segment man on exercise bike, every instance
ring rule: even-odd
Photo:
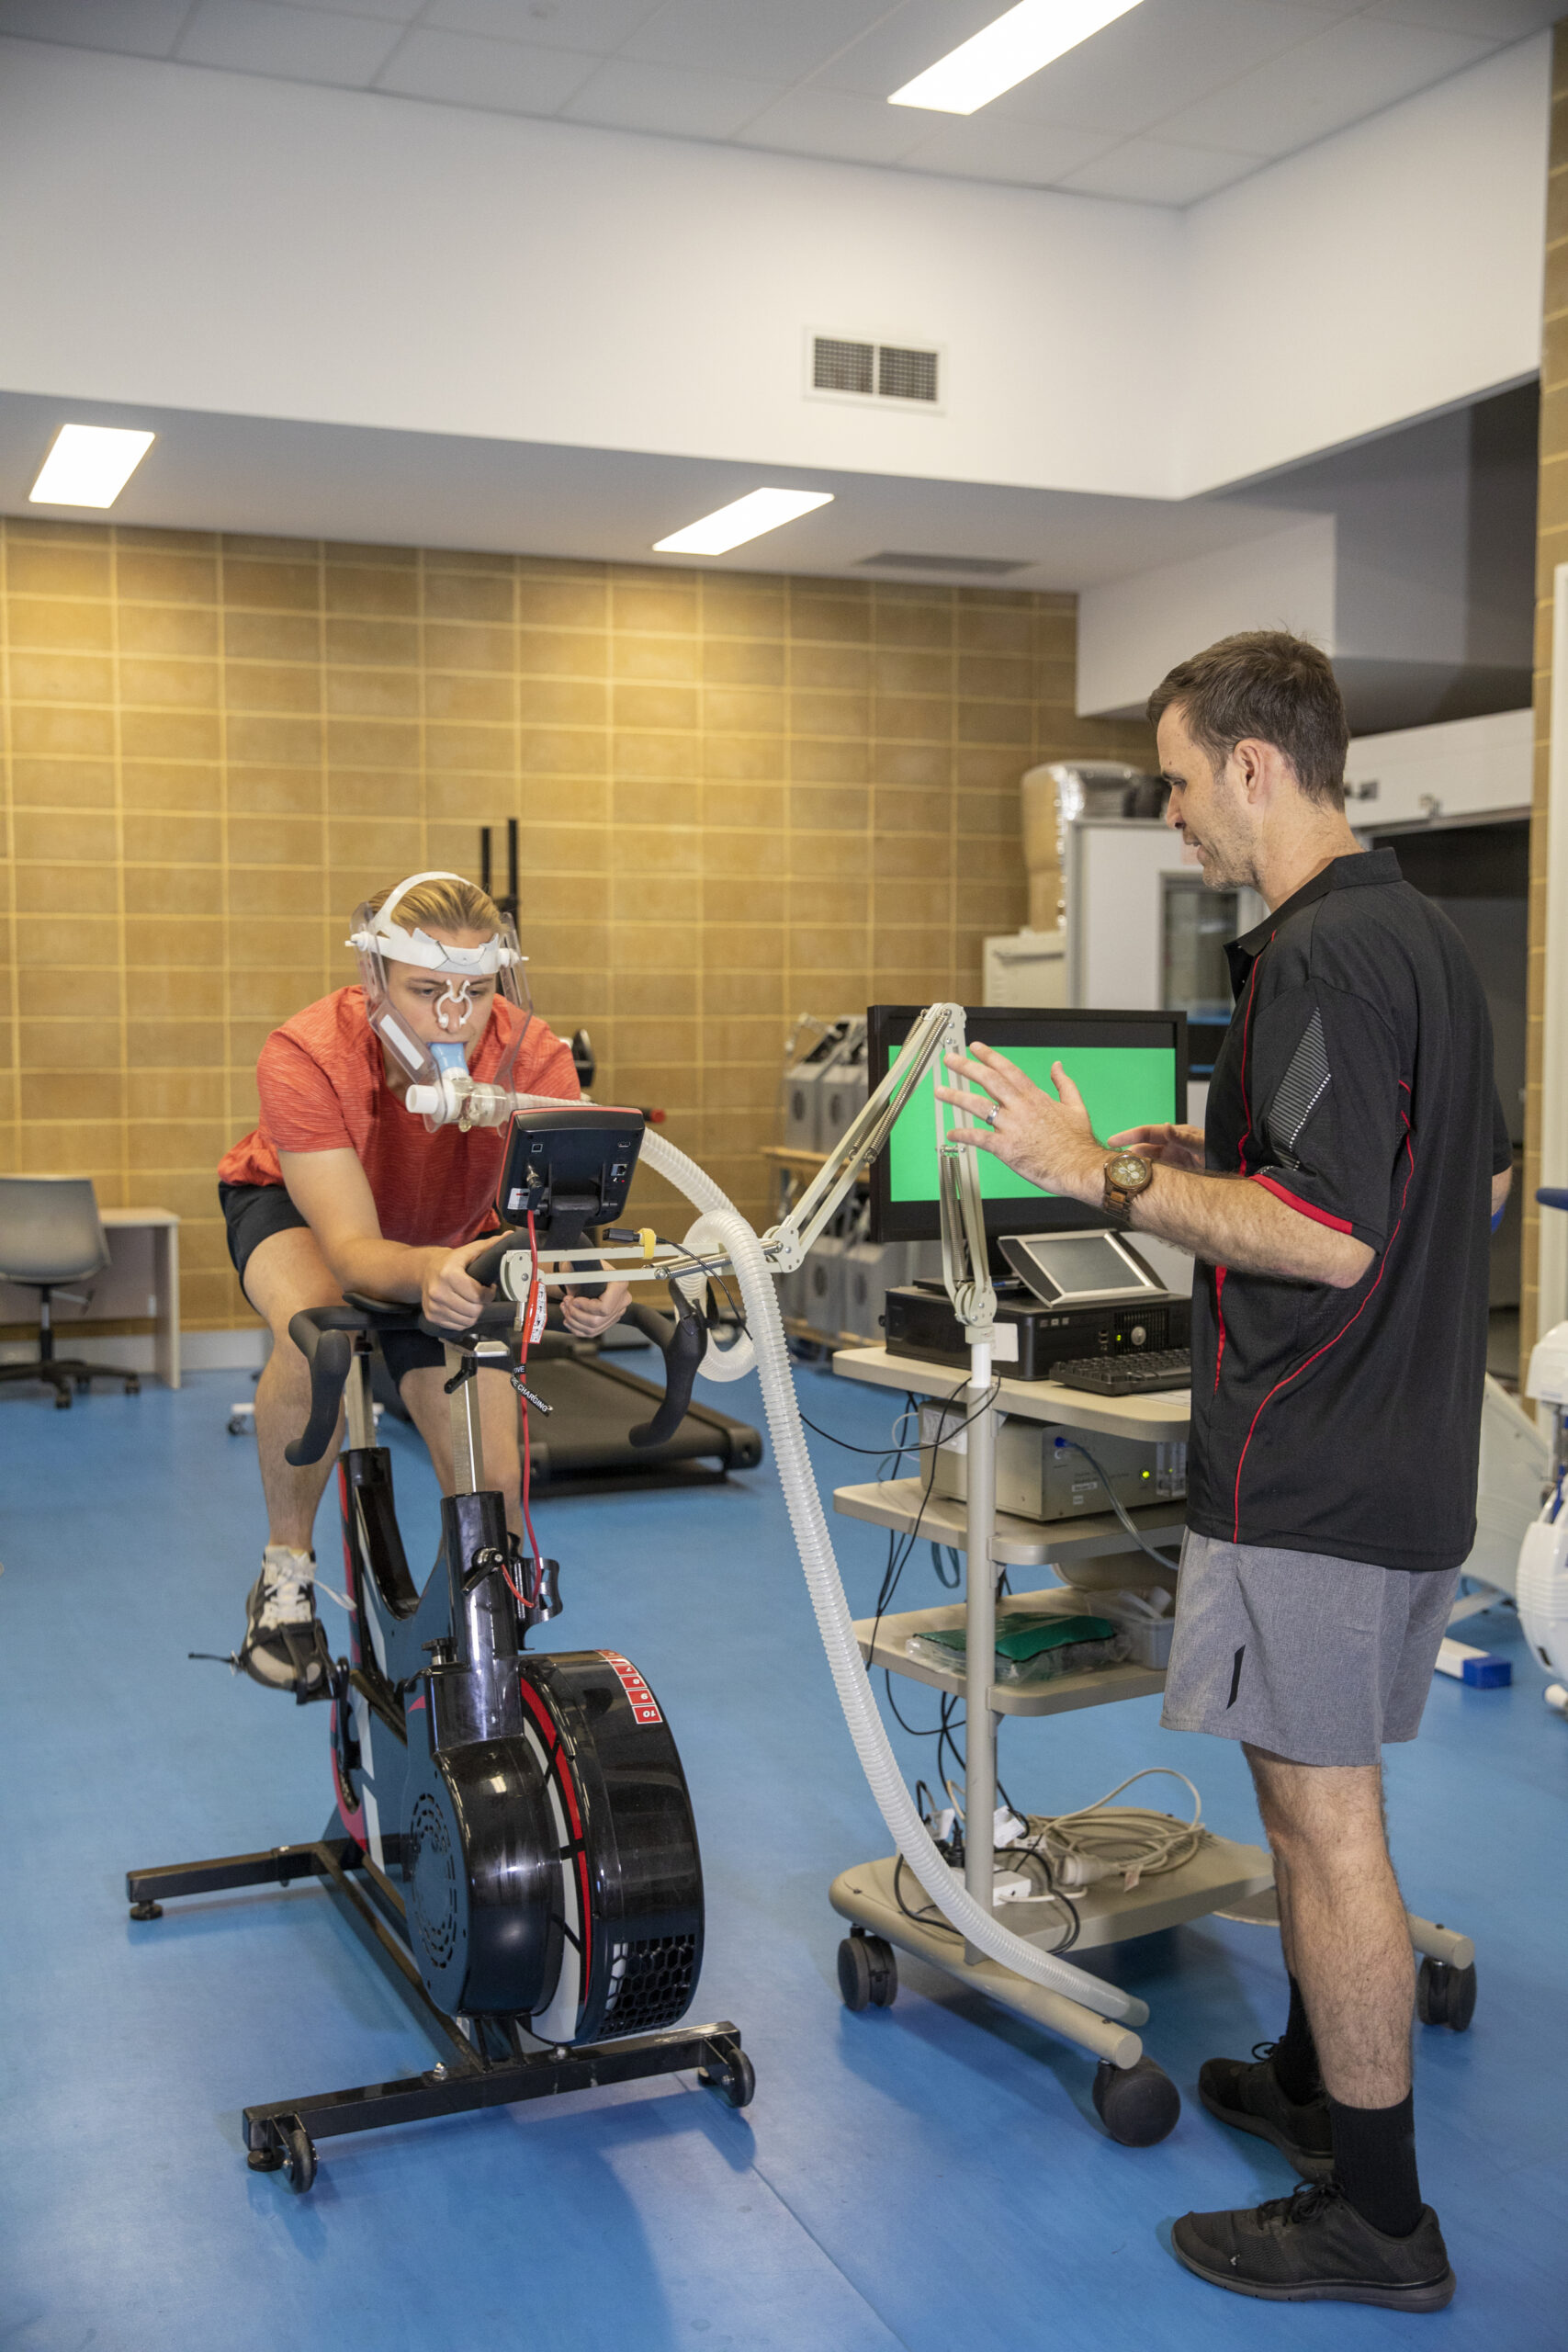
[[[256,1390],[255,1425],[269,1528],[261,1572],[250,1593],[239,1662],[264,1685],[295,1689],[300,1656],[308,1688],[321,1681],[320,1643],[301,1645],[315,1622],[313,1519],[337,1445],[310,1466],[290,1467],[283,1451],[309,1418],[310,1372],[288,1329],[299,1310],[341,1303],[345,1291],[413,1304],[435,1325],[462,1329],[487,1295],[465,1270],[491,1230],[505,1131],[490,1126],[430,1128],[405,1107],[410,1084],[433,1082],[441,1065],[518,1091],[576,1099],[581,1092],[568,1047],[530,1012],[515,931],[486,893],[457,875],[427,872],[378,893],[358,909],[350,943],[359,953],[361,985],[342,988],[297,1013],[266,1039],[257,1063],[260,1124],[225,1156],[217,1172],[231,1254],[249,1302],[270,1323],[274,1348]],[[444,1492],[454,1491],[442,1343],[418,1331],[384,1335],[386,1365],[428,1448]],[[520,1534],[518,1400],[502,1372],[478,1374],[486,1464]],[[596,1299],[571,1295],[562,1313],[579,1338],[599,1334],[623,1314],[630,1294],[619,1283]]]

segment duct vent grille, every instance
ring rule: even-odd
[[[882,345],[877,348],[877,392],[883,398],[935,402],[938,397],[938,356],[936,351]]]
[[[1008,560],[960,555],[886,550],[856,560],[856,568],[891,570],[998,578],[1032,568],[1034,559]]]
[[[941,353],[937,349],[886,345],[871,341],[817,334],[809,337],[809,390],[819,395],[915,403],[929,407],[941,405]]]

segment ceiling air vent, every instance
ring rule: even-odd
[[[877,393],[883,398],[935,402],[938,397],[938,354],[932,350],[882,345],[877,348]]]
[[[871,396],[875,390],[876,347],[872,344],[820,336],[814,338],[812,384],[815,390]]]
[[[817,396],[885,401],[938,409],[941,401],[941,353],[938,349],[881,344],[874,341],[813,334],[808,338],[807,390]]]
[[[884,551],[856,560],[855,568],[904,570],[912,571],[939,572],[976,577],[1004,577],[1032,567],[1032,560],[1004,560],[959,555],[948,555],[897,551]]]

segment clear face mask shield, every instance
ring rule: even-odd
[[[399,904],[409,892],[425,881],[462,879],[453,875],[429,873],[408,877],[373,911],[368,901],[357,909],[348,944],[355,948],[369,1025],[410,1082],[406,1107],[424,1115],[429,1128],[450,1123],[460,1106],[462,1125],[501,1124],[487,1114],[504,1094],[509,1105],[514,1065],[532,1015],[525,966],[514,926],[507,917],[490,938],[467,948],[396,920]],[[521,1016],[497,1069],[483,1082],[468,1077],[468,1060],[486,1033],[491,1013],[486,997],[476,998],[475,989],[493,980],[495,998],[506,1000]],[[419,1035],[405,1010],[394,1001],[392,976],[398,970],[440,976],[446,986],[430,1006],[442,1035],[430,1041]]]

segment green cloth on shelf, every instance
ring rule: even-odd
[[[1075,1643],[1112,1639],[1117,1629],[1111,1623],[1095,1616],[1043,1613],[1010,1616],[999,1622],[995,1645],[998,1657],[1019,1665],[1048,1651]],[[941,1646],[961,1661],[966,1657],[966,1632],[962,1626],[954,1629],[924,1631],[919,1636],[922,1643]]]

